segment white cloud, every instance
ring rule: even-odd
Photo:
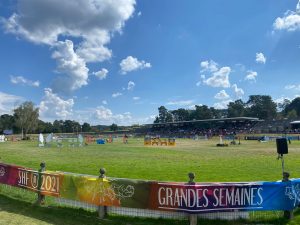
[[[201,72],[206,72],[210,73],[210,77],[206,79],[206,77],[203,73],[201,76],[201,80],[203,80],[196,83],[197,87],[198,86],[202,83],[212,87],[222,87],[226,88],[230,87],[229,76],[229,75],[231,72],[231,68],[226,66],[227,67],[221,67],[219,70],[218,65],[215,61],[211,60],[209,61],[202,61],[200,64],[201,68],[202,68]]]
[[[136,101],[142,99],[139,97],[133,97],[133,100]]]
[[[109,71],[107,69],[103,68],[99,71],[95,72],[92,73],[99,79],[102,80],[106,78]]]
[[[224,109],[228,108],[228,104],[232,101],[230,98],[229,100],[225,100],[214,104],[213,107],[217,109]]]
[[[245,80],[256,81],[256,78],[258,74],[257,73],[257,72],[249,70],[248,72],[247,70],[247,76],[246,74]]]
[[[135,88],[135,83],[133,81],[129,81],[128,83],[127,90],[133,90],[134,86]]]
[[[63,74],[55,79],[53,86],[54,92],[59,92],[68,93],[88,84],[88,74],[89,70],[86,66],[86,64],[84,60],[74,52],[73,46],[73,42],[69,40],[64,41],[66,42],[58,42],[56,45],[56,49],[53,53],[51,57],[57,60],[57,72]]]
[[[215,98],[221,100],[227,99],[231,97],[226,93],[226,91],[225,90],[221,90],[221,91],[217,93],[214,97]]]
[[[193,100],[183,100],[179,101],[170,101],[165,104],[167,105],[171,105],[182,106],[186,106],[190,105],[195,101]]]
[[[296,11],[289,11],[291,10],[286,11],[283,17],[278,17],[273,24],[273,28],[276,30],[281,30],[294,31],[300,29],[300,1],[299,1],[296,7]]]
[[[113,112],[109,109],[104,107],[104,106],[100,106],[96,108],[94,113],[94,117],[97,121],[98,123],[103,124],[110,124],[115,123],[119,125],[130,124],[130,122],[128,121],[132,120],[132,117],[130,112],[126,112],[122,114],[113,114]]]
[[[102,31],[98,30],[100,31],[95,31],[95,33],[91,34],[86,37],[85,38],[83,42],[79,44],[78,48],[76,49],[76,53],[87,62],[102,62],[110,58],[111,58],[112,54],[112,50],[111,50],[104,46],[106,44],[110,42],[110,37],[108,32],[106,31]]]
[[[287,85],[284,87],[287,91],[288,90],[300,91],[300,84],[297,85],[293,84],[291,85]]]
[[[0,92],[0,115],[5,114],[13,114],[13,111],[15,107],[16,107],[24,101],[24,98],[20,96],[13,95],[2,92]]]
[[[265,64],[266,62],[266,58],[263,53],[256,53],[256,62],[259,63]]]
[[[206,76],[203,74],[201,74],[200,77],[201,80],[196,83],[196,86],[200,86],[203,82],[204,83]]]
[[[125,23],[133,14],[136,0],[121,0],[117,1],[107,0],[80,0],[72,1],[50,0],[17,0],[16,11],[8,18],[1,20],[6,32],[12,33],[33,43],[40,44],[44,44],[60,49],[54,53],[54,58],[58,60],[58,71],[66,73],[65,78],[61,75],[58,79],[71,91],[79,88],[87,84],[87,73],[88,69],[86,65],[87,62],[101,62],[112,57],[112,52],[107,46],[115,32],[122,32]],[[68,54],[58,54],[62,49],[63,42],[69,47]],[[76,39],[76,49],[70,45],[71,41],[64,40],[66,37],[71,40],[72,38]],[[81,75],[77,74],[81,69]],[[66,85],[68,81],[70,84]]]
[[[140,10],[137,14],[138,18],[139,17],[143,14],[142,13]]]
[[[44,91],[44,95],[43,99],[40,103],[39,107],[39,111],[41,118],[48,121],[52,121],[56,119],[64,119],[69,118],[73,115],[73,111],[74,101],[72,98],[67,100],[65,100],[60,97],[56,94],[52,92],[52,89],[48,88],[47,87]]]
[[[32,81],[27,79],[22,76],[10,76],[10,79],[11,83],[16,84],[20,84],[29,86],[38,87],[39,87],[40,83],[39,81]]]
[[[242,98],[242,97],[244,94],[244,92],[242,88],[238,88],[236,84],[233,84],[232,87],[234,90],[235,96],[238,98]]]
[[[206,71],[210,72],[214,72],[218,70],[218,64],[212,60],[208,61],[204,61],[200,62],[200,65],[202,69],[201,72],[205,72]]]
[[[287,85],[286,84],[285,89],[289,90],[297,88],[297,86],[295,85]]]
[[[132,71],[145,69],[146,68],[151,68],[151,64],[143,60],[139,61],[138,59],[131,56],[128,56],[128,57],[122,60],[120,64],[121,69],[121,73],[124,74],[125,74]]]
[[[103,45],[109,42],[110,36],[110,32],[115,31],[120,31],[126,20],[130,18],[134,11],[135,0],[122,0],[118,1],[104,0],[95,0],[91,1],[83,0],[70,1],[52,0],[31,0],[29,1],[19,0],[17,4],[17,12],[12,14],[9,18],[4,20],[4,24],[7,32],[13,33],[35,43],[52,44],[58,41],[59,37],[66,36],[80,38],[83,40],[83,44],[88,43],[96,47],[104,47]]]
[[[194,104],[192,105],[190,105],[186,107],[187,109],[194,110],[196,109],[196,105],[201,106],[203,105],[201,104],[195,104],[197,105]]]
[[[102,120],[107,120],[112,118],[113,114],[111,110],[107,108],[103,107],[105,106],[102,106],[98,107],[95,111],[95,115],[97,119]]]
[[[108,104],[106,100],[104,100],[103,99],[102,104],[107,105]]]
[[[214,87],[222,87],[226,88],[230,87],[229,77],[230,71],[231,73],[231,68],[229,67],[223,67],[218,70],[214,72],[213,72],[211,77],[205,80],[203,80],[203,83],[209,86]]]
[[[116,98],[122,95],[122,93],[118,92],[117,93],[113,93],[112,96],[114,98]]]
[[[99,106],[95,108],[90,108],[74,112],[75,115],[74,120],[78,121],[87,122],[93,125],[103,124],[104,125],[112,125],[110,124],[115,123],[118,125],[125,125],[140,124],[153,123],[154,119],[155,119],[155,115],[148,116],[144,117],[138,117],[134,116],[134,118],[130,112],[119,113],[117,114],[110,109],[103,106]]]
[[[285,99],[286,100],[292,101],[292,99],[288,97],[281,97],[276,99],[273,101],[277,104],[280,104],[284,103]]]
[[[99,106],[95,108],[88,108],[81,110],[74,111],[72,120],[73,119],[80,122],[80,123],[87,122],[91,124],[92,125],[100,125],[98,124],[107,125],[112,125],[110,124],[115,123],[118,125],[123,125],[142,124],[153,123],[154,119],[155,119],[155,115],[148,116],[144,117],[138,117],[134,116],[129,112],[120,113],[116,114],[110,109],[103,106]]]

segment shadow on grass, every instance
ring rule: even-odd
[[[77,209],[64,207],[52,206],[39,206],[26,202],[11,198],[0,194],[0,212],[3,211],[10,213],[12,213],[12,220],[14,215],[19,215],[28,217],[32,218],[48,223],[52,225],[111,225],[115,224],[120,225],[181,225],[187,225],[188,221],[173,220],[153,219],[148,219],[128,217],[113,216],[109,216],[107,219],[101,220],[97,218],[97,212],[89,212],[85,210],[81,209]]]
[[[4,211],[12,214],[12,218],[16,215],[25,216],[48,223],[52,225],[110,225],[114,224],[119,225],[186,225],[190,223],[186,220],[172,220],[160,219],[138,218],[131,217],[110,215],[106,220],[98,220],[96,212],[90,212],[82,209],[78,209],[55,206],[38,206],[28,202],[26,202],[12,198],[0,194],[0,212]],[[260,220],[247,221],[243,220],[228,221],[220,220],[203,220],[205,219],[198,220],[198,225],[231,225],[260,224],[277,225],[296,224],[300,219],[300,212],[299,210],[295,212],[295,221],[288,221],[284,219]]]

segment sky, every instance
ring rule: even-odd
[[[111,124],[126,125],[152,123],[158,113],[158,107],[162,105],[171,110],[180,108],[193,109],[195,105],[206,105],[220,109],[226,108],[228,103],[237,99],[248,100],[249,95],[269,95],[277,102],[300,96],[300,3],[296,0],[253,0],[249,1],[231,0],[226,1],[214,0],[150,0],[13,0],[1,0],[0,8],[0,114],[12,114],[14,108],[25,101],[32,101],[39,109],[40,119],[50,122],[69,119],[92,124]]]

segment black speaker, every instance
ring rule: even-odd
[[[287,139],[285,138],[278,138],[277,140],[276,138],[277,149],[277,153],[282,155],[283,154],[288,154],[288,148]]]

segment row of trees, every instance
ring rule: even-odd
[[[81,124],[75,121],[69,120],[56,120],[52,123],[43,121],[39,119],[39,109],[35,107],[32,102],[27,101],[22,104],[14,110],[14,114],[12,115],[5,114],[0,116],[0,132],[6,130],[13,130],[14,133],[21,133],[23,138],[29,133],[51,133],[51,132],[55,133],[88,132],[92,131],[90,124],[86,123]]]
[[[290,101],[286,99],[280,104],[275,103],[269,95],[250,95],[248,101],[237,100],[229,103],[227,109],[217,109],[203,105],[196,105],[194,110],[181,108],[174,110],[168,110],[166,107],[162,106],[157,109],[159,113],[154,122],[155,123],[176,122],[180,121],[199,120],[232,117],[255,117],[266,120],[288,118],[293,119],[300,118],[300,96]],[[0,116],[0,132],[4,130],[12,130],[16,133],[22,133],[26,138],[26,134],[31,133],[70,133],[87,132],[103,130],[108,130],[115,131],[119,129],[118,124],[113,124],[110,126],[104,126],[100,125],[92,127],[90,124],[86,123],[81,124],[72,120],[56,120],[52,123],[39,120],[39,109],[35,107],[32,102],[25,102],[15,109],[13,115],[4,114]]]
[[[244,102],[240,99],[229,103],[227,109],[216,109],[213,107],[209,107],[205,105],[195,105],[195,109],[187,109],[181,108],[174,110],[169,110],[164,106],[160,106],[158,109],[158,115],[155,119],[154,123],[176,122],[181,121],[197,120],[210,119],[230,117],[256,117],[260,119],[268,120],[273,119],[280,119],[285,118],[294,119],[300,117],[300,96],[291,101],[286,99],[281,103],[277,104],[272,100],[271,96],[265,95],[250,95],[248,101]]]

